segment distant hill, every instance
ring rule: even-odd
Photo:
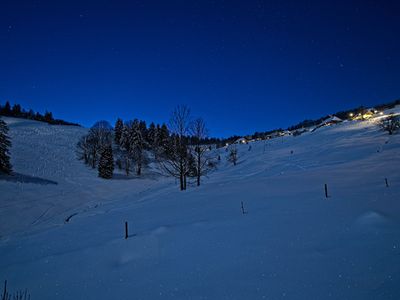
[[[15,104],[11,107],[10,103],[7,101],[4,105],[0,105],[0,116],[4,116],[11,117],[26,119],[39,121],[54,125],[63,125],[76,126],[80,126],[79,124],[65,121],[61,119],[55,119],[51,112],[46,111],[44,115],[38,112],[35,112],[31,109],[27,110],[22,108],[20,104]]]

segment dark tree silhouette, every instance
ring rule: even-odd
[[[118,118],[115,124],[114,129],[114,140],[117,145],[120,145],[120,142],[122,134],[124,124],[122,119]]]
[[[235,144],[234,144],[230,146],[229,150],[228,161],[233,163],[235,166],[237,163],[238,157],[238,153],[237,148]]]
[[[188,134],[190,121],[190,109],[186,106],[177,106],[173,112],[170,119],[170,130],[172,135],[168,141],[160,141],[160,148],[158,152],[158,160],[165,171],[172,176],[176,178],[179,178],[181,190],[186,190],[187,182],[187,177],[190,173],[190,158],[191,156],[188,145],[188,140],[186,136]]]
[[[12,172],[12,166],[10,162],[10,154],[9,150],[11,146],[11,142],[8,133],[9,130],[7,125],[4,121],[0,119],[0,173],[11,174]]]
[[[112,149],[111,145],[109,145],[104,148],[101,152],[101,153],[98,166],[98,171],[99,177],[106,179],[108,179],[112,178],[114,169],[114,162]]]
[[[201,118],[197,118],[191,123],[190,130],[192,137],[192,149],[195,162],[194,163],[194,171],[197,183],[197,186],[200,186],[201,176],[205,175],[210,169],[211,164],[209,164],[210,160],[206,155],[209,149],[207,145],[202,144],[202,141],[207,137],[208,131],[205,124],[204,120]]]

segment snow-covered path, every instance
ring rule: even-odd
[[[324,128],[296,137],[285,137],[269,141],[264,152],[264,142],[253,143],[250,152],[247,145],[239,145],[239,164],[235,167],[224,161],[225,151],[221,150],[222,162],[200,187],[192,187],[180,193],[172,180],[137,179],[104,181],[96,178],[96,173],[74,160],[74,142],[84,129],[56,126],[50,127],[46,145],[41,151],[31,150],[37,140],[33,133],[22,136],[27,130],[36,130],[38,135],[46,134],[41,124],[16,121],[11,126],[15,158],[16,172],[57,182],[57,184],[17,183],[0,181],[1,194],[0,209],[0,280],[7,279],[12,289],[28,288],[33,299],[199,299],[400,299],[400,135],[389,136],[372,123],[351,122]],[[122,238],[124,221],[129,222],[131,236],[126,240]],[[63,221],[66,215],[79,211],[66,225]],[[327,182],[330,197],[326,199],[323,192]],[[34,153],[34,162],[22,154]],[[240,213],[242,200],[248,214]],[[67,164],[59,160],[65,155]],[[44,213],[35,224],[30,223]],[[47,156],[46,168],[41,168]],[[388,177],[389,187],[384,186]]]

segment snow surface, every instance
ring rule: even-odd
[[[98,178],[96,172],[76,160],[75,144],[87,129],[67,126],[53,126],[33,121],[6,118],[12,139],[12,162],[17,175],[12,180],[0,177],[0,281],[7,279],[11,290],[28,289],[32,299],[314,299],[400,299],[400,135],[389,136],[372,121],[346,122],[295,137],[288,136],[252,143],[248,152],[249,145],[238,145],[239,161],[236,167],[224,160],[229,153],[219,149],[222,159],[217,169],[206,178],[200,187],[191,186],[186,192],[180,192],[173,179],[162,177],[148,171],[143,178],[125,178],[122,174],[109,181]],[[130,236],[126,241],[124,237],[124,221],[129,221]],[[324,183],[328,184],[329,198],[325,198]],[[241,200],[247,213],[241,213]],[[386,177],[390,187],[384,186]]]

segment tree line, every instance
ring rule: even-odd
[[[97,168],[99,177],[107,179],[112,178],[114,167],[124,171],[128,177],[134,171],[137,177],[142,175],[144,169],[148,167],[150,161],[157,163],[160,169],[169,175],[179,179],[180,190],[186,190],[189,177],[195,179],[197,185],[201,185],[201,178],[216,166],[216,159],[211,153],[211,147],[205,143],[208,133],[205,122],[202,118],[192,119],[189,108],[185,106],[177,106],[172,113],[168,126],[164,123],[160,124],[151,123],[148,127],[145,121],[137,119],[124,121],[119,117],[113,128],[107,121],[101,121],[94,124],[86,135],[81,138],[77,145],[78,157],[86,164],[93,168]]]
[[[77,145],[77,152],[80,159],[93,168],[98,168],[99,176],[106,178],[111,178],[115,167],[125,171],[128,176],[133,171],[140,177],[143,169],[147,168],[150,160],[157,162],[166,173],[178,179],[182,190],[187,188],[187,178],[195,178],[198,186],[201,182],[201,178],[214,168],[220,159],[219,154],[216,158],[211,155],[211,144],[221,147],[229,143],[230,147],[226,149],[229,153],[227,159],[235,165],[238,159],[238,154],[236,146],[231,144],[241,136],[234,136],[224,139],[210,138],[204,120],[200,118],[193,120],[190,115],[190,109],[185,106],[177,106],[171,115],[169,125],[152,123],[147,127],[146,122],[138,119],[125,121],[118,119],[113,128],[107,121],[101,121],[92,126],[87,134],[80,139]],[[48,112],[43,116],[30,110],[28,113],[17,104],[12,107],[8,101],[5,106],[0,106],[0,115],[42,120],[51,124],[76,125],[75,124],[53,119],[52,114]],[[12,174],[12,167],[10,160],[10,153],[11,141],[8,135],[8,125],[0,118],[0,173]],[[400,117],[393,115],[383,120],[380,125],[387,133],[392,134],[400,130]],[[282,130],[278,129],[265,132],[257,132],[246,138],[263,139]],[[400,99],[390,103],[374,106],[376,110],[390,109],[400,104]],[[315,121],[305,121],[289,128],[293,130],[303,127]],[[347,118],[350,112],[358,112],[354,110],[336,113],[340,117]],[[362,107],[358,110],[366,109]]]
[[[12,107],[8,100],[4,105],[0,105],[0,115],[11,117],[27,119],[39,121],[48,123],[54,125],[60,125],[81,126],[78,124],[69,122],[59,119],[54,119],[52,112],[47,111],[43,114],[33,111],[32,109],[26,110],[22,108],[20,104],[14,104]]]

